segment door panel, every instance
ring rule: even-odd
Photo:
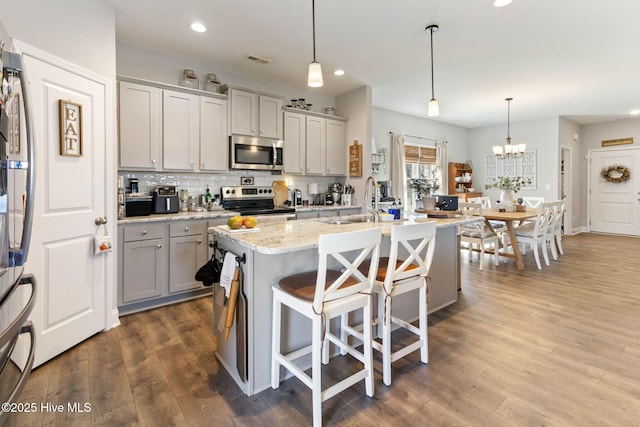
[[[93,256],[93,238],[97,231],[94,218],[108,216],[107,228],[113,230],[114,207],[106,204],[107,189],[114,177],[105,165],[114,158],[106,143],[110,132],[106,125],[111,112],[108,81],[53,58],[40,59],[41,53],[25,54],[25,68],[28,72],[34,109],[34,124],[36,139],[36,186],[34,218],[30,257],[25,270],[35,275],[43,291],[38,297],[31,318],[36,328],[37,342],[35,367],[105,328],[107,324],[107,289],[113,289],[113,262],[111,253]],[[82,106],[82,156],[61,156],[59,145],[59,118],[58,101],[69,100]]]
[[[640,181],[632,172],[628,181],[620,182],[610,182],[601,177],[601,171],[614,165],[622,165],[633,171],[640,170],[640,149],[608,149],[591,151],[590,174],[590,231],[608,233],[640,236]]]

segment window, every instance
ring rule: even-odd
[[[418,178],[432,180],[435,184],[437,181],[436,147],[429,147],[405,144],[405,168],[407,179],[406,187],[409,194],[408,200],[406,200],[406,207],[407,211],[411,212],[417,207],[422,207],[416,203],[417,197],[415,190],[411,188],[409,180]]]

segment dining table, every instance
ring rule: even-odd
[[[511,258],[515,258],[516,264],[518,270],[524,270],[524,264],[520,250],[516,240],[515,229],[516,224],[520,224],[527,219],[535,218],[538,213],[538,209],[526,209],[526,211],[515,211],[511,212],[492,209],[482,209],[482,216],[488,229],[497,235],[498,234],[490,221],[500,221],[505,223],[513,253],[506,252],[506,249],[499,252],[499,255]],[[501,241],[499,245],[503,245]]]

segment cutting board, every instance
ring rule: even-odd
[[[456,211],[434,210],[428,210],[417,208],[419,209],[415,209],[416,214],[417,213],[424,213],[428,214],[429,217],[438,218],[456,218],[454,217],[462,212],[460,211]]]
[[[286,181],[273,181],[272,186],[274,193],[274,203],[275,207],[282,207],[288,199],[288,189]]]

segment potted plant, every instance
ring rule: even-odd
[[[434,179],[419,178],[415,179],[409,179],[409,185],[416,193],[416,199],[422,201],[423,207],[425,209],[433,209],[435,205],[435,198],[432,203],[424,199],[433,198],[433,192],[439,187]]]
[[[485,185],[485,189],[501,189],[500,200],[501,203],[509,204],[513,202],[513,194],[516,193],[526,186],[532,183],[529,178],[526,179],[520,176],[513,177],[505,176],[497,176],[493,182]]]

